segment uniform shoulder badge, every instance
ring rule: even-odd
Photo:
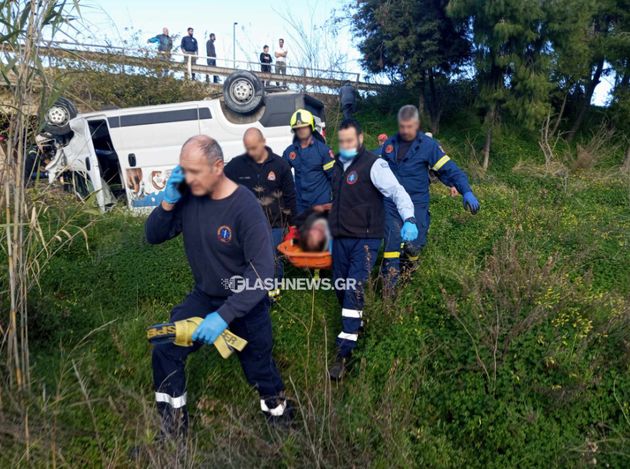
[[[346,182],[351,185],[355,184],[358,180],[358,176],[357,172],[353,170],[348,174],[346,178]]]
[[[388,144],[385,149],[385,153],[389,153],[393,152],[394,148],[392,144]]]
[[[331,149],[329,149],[329,155],[331,159],[334,159],[335,156],[333,150]]]
[[[232,237],[232,231],[230,227],[226,225],[223,225],[218,228],[217,233],[218,240],[224,243],[228,243],[231,241]]]
[[[297,154],[295,151],[293,151],[289,153],[289,158],[290,160],[294,160],[296,158]]]

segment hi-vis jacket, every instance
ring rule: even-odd
[[[397,155],[400,139],[398,134],[389,138],[382,147],[382,156],[388,163],[394,174],[410,196],[414,204],[428,204],[430,199],[429,190],[429,170],[433,170],[444,184],[456,187],[461,195],[471,191],[467,176],[449,157],[435,140],[419,131],[402,161],[398,160]]]

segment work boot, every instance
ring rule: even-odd
[[[267,422],[273,426],[284,427],[289,427],[294,418],[294,407],[291,401],[287,399],[284,395],[262,399],[261,400],[261,409],[266,418]]]
[[[347,371],[348,363],[350,359],[350,355],[346,356],[343,356],[338,353],[334,362],[329,368],[328,371],[330,379],[334,381],[341,381]]]
[[[400,262],[400,277],[405,281],[409,279],[412,275],[419,267],[419,257],[422,250],[406,242],[403,248],[403,255]]]

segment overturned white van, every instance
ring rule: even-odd
[[[294,92],[285,89],[265,91],[259,79],[250,72],[236,72],[226,79],[222,96],[215,99],[102,111],[78,114],[69,100],[61,99],[47,112],[45,132],[54,137],[56,150],[46,169],[51,182],[63,175],[67,179],[71,175],[76,193],[83,198],[93,193],[100,208],[104,211],[122,199],[134,210],[145,210],[161,202],[162,191],[173,167],[177,165],[182,144],[192,135],[207,134],[216,139],[223,148],[226,161],[243,152],[242,137],[246,128],[257,127],[262,131],[270,147],[279,155],[292,142],[292,135],[289,125],[291,113],[300,108],[308,109],[316,118],[316,124],[321,133],[325,132],[324,106],[320,101],[304,93]]]

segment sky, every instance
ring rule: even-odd
[[[243,0],[221,1],[182,0],[178,1],[149,0],[83,0],[81,4],[81,15],[85,26],[81,34],[73,34],[65,40],[89,43],[120,45],[134,35],[143,43],[149,38],[161,32],[162,27],[168,27],[171,35],[184,35],[188,26],[194,27],[201,51],[205,52],[205,42],[212,31],[217,38],[215,45],[218,57],[218,65],[223,65],[222,60],[231,60],[233,56],[233,23],[237,21],[236,32],[236,60],[257,61],[263,45],[270,44],[272,56],[278,38],[284,37],[289,51],[288,65],[303,65],[305,60],[295,42],[303,39],[291,24],[301,24],[307,32],[306,38],[313,41],[320,52],[317,61],[318,68],[327,68],[331,61],[339,64],[339,68],[348,72],[362,72],[359,62],[360,55],[347,22],[332,28],[334,18],[345,16],[345,0],[302,0],[295,2],[276,0],[263,1]],[[604,77],[594,94],[593,103],[601,105],[608,102],[613,77]]]
[[[325,30],[331,26],[331,17],[343,14],[344,1],[305,0],[290,2],[277,0],[265,1],[237,0],[227,1],[209,1],[187,0],[176,2],[137,0],[113,0],[103,1],[87,0],[81,3],[81,16],[87,27],[85,33],[72,39],[100,43],[107,40],[117,45],[136,32],[144,40],[159,33],[164,26],[168,27],[171,35],[185,35],[187,27],[192,26],[200,47],[200,53],[205,51],[205,43],[210,33],[215,33],[217,39],[215,44],[220,66],[222,59],[233,59],[233,23],[237,21],[236,32],[236,60],[257,61],[263,45],[269,44],[272,52],[280,37],[284,38],[289,51],[288,64],[299,62],[295,42],[299,38],[290,23],[302,23],[310,32],[307,38],[321,37]],[[343,65],[347,71],[360,72],[359,53],[353,42],[348,24],[340,29],[337,38],[327,34],[327,42],[322,45],[322,63],[326,63],[326,50],[333,47],[336,55],[346,55]]]

